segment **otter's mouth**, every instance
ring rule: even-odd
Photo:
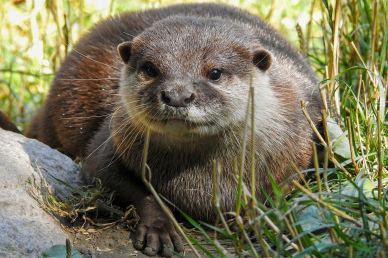
[[[136,120],[144,126],[149,128],[153,131],[166,135],[184,136],[189,136],[191,137],[195,135],[199,136],[212,135],[219,133],[220,129],[219,122],[216,121],[205,115],[194,117],[189,116],[187,113],[167,113],[150,110],[143,110],[140,112],[129,112],[132,114],[132,118]]]
[[[191,128],[206,127],[215,125],[215,123],[211,121],[194,121],[187,118],[178,118],[174,117],[172,118],[159,119],[155,119],[151,122],[155,122],[169,127],[174,126],[182,127],[183,126],[189,128]]]
[[[195,120],[185,117],[174,117],[152,118],[148,116],[147,117],[143,116],[141,120],[144,124],[152,130],[163,134],[179,136],[191,135],[211,135],[218,131],[217,127],[215,122],[211,121],[201,121]]]

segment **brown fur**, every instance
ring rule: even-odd
[[[0,111],[0,128],[4,129],[5,130],[12,131],[17,133],[21,133],[18,128],[14,125],[4,113]]]
[[[270,176],[280,182],[292,174],[291,162],[302,169],[307,168],[311,160],[311,143],[314,137],[300,109],[300,100],[308,101],[310,115],[316,124],[320,123],[321,102],[316,87],[317,81],[310,67],[302,56],[274,30],[258,18],[247,13],[227,6],[214,4],[182,5],[136,13],[127,13],[103,21],[82,37],[57,73],[47,100],[30,127],[28,135],[38,139],[74,157],[81,157],[84,161],[85,176],[89,179],[100,178],[105,185],[116,190],[124,205],[134,204],[141,219],[134,241],[135,247],[151,255],[161,250],[163,255],[170,256],[166,246],[171,246],[171,242],[177,250],[181,249],[180,242],[172,226],[140,180],[140,169],[146,128],[151,128],[151,134],[148,163],[152,173],[152,182],[156,190],[168,199],[178,208],[198,219],[214,222],[215,214],[211,205],[212,181],[212,161],[216,158],[223,166],[220,176],[221,210],[230,211],[234,207],[236,184],[232,161],[240,156],[248,88],[251,78],[254,79],[257,109],[255,115],[256,120],[255,149],[248,148],[247,158],[254,150],[257,179],[257,197],[262,198],[261,190],[270,191]],[[163,103],[159,92],[168,90],[178,94],[188,90],[194,96],[189,108],[173,108]],[[144,62],[153,62],[161,77],[151,78],[142,69]],[[211,81],[207,78],[210,70],[221,67],[223,71],[220,81]],[[177,117],[185,120],[184,129],[168,124]],[[194,131],[199,125],[206,124],[204,131]],[[249,174],[244,174],[244,183],[249,185]],[[193,121],[193,114],[201,114],[198,118],[201,122]],[[251,163],[248,157],[245,164],[248,171]],[[116,50],[118,44],[128,41],[119,47],[120,56]]]

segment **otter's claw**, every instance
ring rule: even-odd
[[[150,256],[154,256],[158,253],[165,257],[172,257],[174,248],[177,252],[181,252],[184,250],[182,241],[171,222],[166,218],[162,218],[147,218],[143,223],[142,220],[137,227],[136,231],[134,235],[133,244],[136,249],[141,251],[145,254]]]

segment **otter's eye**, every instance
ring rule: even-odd
[[[157,68],[150,62],[146,62],[146,63],[142,65],[141,70],[141,71],[149,77],[154,78],[158,76],[159,74],[159,72]]]
[[[217,81],[219,80],[222,74],[222,71],[218,69],[213,69],[208,73],[208,77],[210,80]]]

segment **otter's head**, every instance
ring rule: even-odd
[[[245,113],[249,86],[253,82],[257,88],[262,84],[268,86],[268,76],[266,72],[271,65],[271,54],[255,43],[254,34],[250,28],[231,21],[225,24],[225,20],[214,18],[182,17],[178,16],[165,19],[156,23],[129,42],[124,42],[118,46],[118,51],[125,64],[122,74],[120,89],[122,101],[131,119],[140,125],[164,135],[183,139],[187,138],[216,135],[231,127],[241,126],[245,119]]]

